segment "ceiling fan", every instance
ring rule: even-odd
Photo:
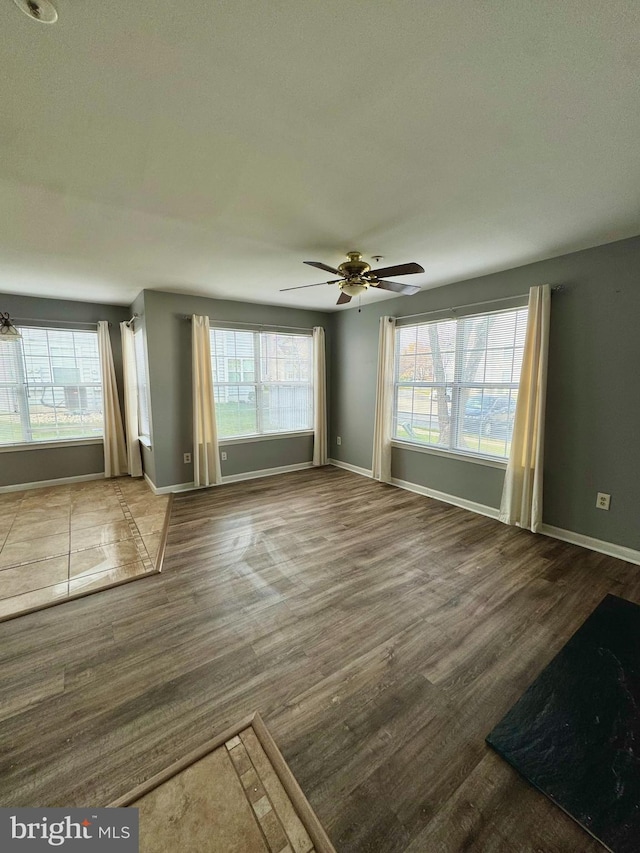
[[[362,260],[361,253],[353,251],[347,253],[348,261],[342,263],[336,269],[321,262],[309,261],[304,261],[305,264],[327,271],[341,277],[331,281],[282,289],[280,292],[318,286],[325,284],[338,284],[341,292],[337,301],[337,305],[349,303],[352,297],[365,292],[369,287],[373,287],[406,295],[412,295],[419,291],[420,287],[384,280],[380,276],[398,276],[425,272],[422,266],[416,263],[408,263],[372,270],[369,264]]]

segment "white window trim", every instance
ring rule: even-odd
[[[214,381],[214,392],[216,387],[237,387],[245,385],[255,387],[257,396],[259,388],[263,384],[288,386],[297,385],[310,388],[313,398],[314,380],[312,372],[309,382],[297,380],[264,383],[258,379],[260,375],[260,361],[261,355],[260,338],[261,334],[280,334],[289,336],[304,337],[312,339],[312,335],[276,329],[244,329],[240,327],[232,327],[210,326],[210,332],[221,331],[232,331],[249,332],[254,336],[254,377],[253,381],[224,382]],[[314,435],[313,428],[304,428],[299,430],[292,430],[285,432],[259,432],[236,436],[218,437],[218,445],[248,443],[279,438],[286,438],[304,435]],[[256,417],[259,427],[262,422],[262,410],[256,405]],[[255,345],[256,337],[258,341],[258,346]]]
[[[63,439],[58,438],[50,440],[23,441],[10,443],[0,443],[0,452],[11,452],[42,448],[67,447],[95,444],[104,444],[104,422],[103,420],[102,434],[98,436],[80,436]],[[18,331],[25,329],[35,329],[49,331],[93,332],[97,336],[97,330],[96,325],[92,323],[88,324],[80,322],[77,326],[64,326],[51,322],[44,321],[31,324],[26,323],[17,325]],[[77,383],[86,387],[100,387],[102,395],[104,391],[101,381],[94,383]],[[89,324],[90,328],[81,327]],[[5,383],[11,385],[16,383]]]
[[[496,457],[453,447],[442,447],[398,438],[394,435],[391,440],[392,446],[403,448],[445,457],[462,459],[491,467],[506,469],[508,462],[508,455],[504,457]],[[506,313],[521,310],[527,307],[527,302],[498,308],[493,311],[477,311],[440,317],[424,322],[406,323],[396,327],[396,337],[401,329],[413,326],[428,325],[445,321],[463,319],[470,317]],[[397,378],[397,349],[394,344],[394,373],[393,377],[394,397],[394,404],[393,415],[395,424],[395,417],[397,402],[398,387],[403,384],[415,387],[437,387],[436,383],[423,383],[419,382],[409,383],[401,383]],[[492,388],[502,386],[506,388],[513,388],[513,383],[498,382],[490,384]],[[471,387],[477,387],[477,383],[458,383]]]
[[[103,445],[104,441],[103,437],[80,438],[65,440],[60,440],[56,439],[49,441],[24,442],[0,445],[0,453],[17,452],[32,450],[90,445]]]
[[[501,458],[469,453],[459,450],[451,450],[430,445],[415,443],[394,438],[391,442],[392,446],[400,449],[414,451],[449,458],[461,459],[464,461],[482,465],[488,467],[493,467],[505,470],[509,460]]]
[[[301,436],[314,436],[314,430],[305,429],[296,431],[255,434],[246,435],[235,437],[229,437],[220,439],[218,443],[221,447],[228,444],[237,444],[261,442],[265,440],[284,439],[293,438]]]

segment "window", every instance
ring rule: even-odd
[[[512,310],[396,328],[394,437],[399,440],[461,453],[503,459],[508,457],[514,420],[527,320],[527,308]]]
[[[133,337],[136,373],[138,408],[138,431],[140,436],[147,438],[151,437],[148,376],[144,340],[144,335],[142,327],[134,330]]]
[[[216,416],[219,439],[273,433],[311,430],[313,421],[312,352],[312,336],[220,329],[212,329],[210,335]]]
[[[38,328],[21,328],[22,339],[0,345],[0,445],[28,442],[52,441],[103,436],[102,386],[97,339],[97,332]]]

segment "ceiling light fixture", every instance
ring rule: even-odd
[[[367,290],[369,286],[368,282],[358,277],[355,277],[339,284],[341,291],[349,296],[353,297],[361,294]]]
[[[34,20],[42,23],[51,24],[56,22],[58,18],[57,10],[49,0],[14,0],[17,6],[27,15]]]
[[[22,338],[20,333],[12,322],[9,313],[4,313],[0,312],[0,341],[7,342],[16,341]]]

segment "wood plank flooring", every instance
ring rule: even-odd
[[[259,711],[338,851],[437,853],[596,853],[604,848],[522,780],[485,745],[483,738],[609,591],[640,603],[640,568],[333,468],[326,467],[175,496],[163,574],[0,624],[0,805],[104,805],[253,711]]]

